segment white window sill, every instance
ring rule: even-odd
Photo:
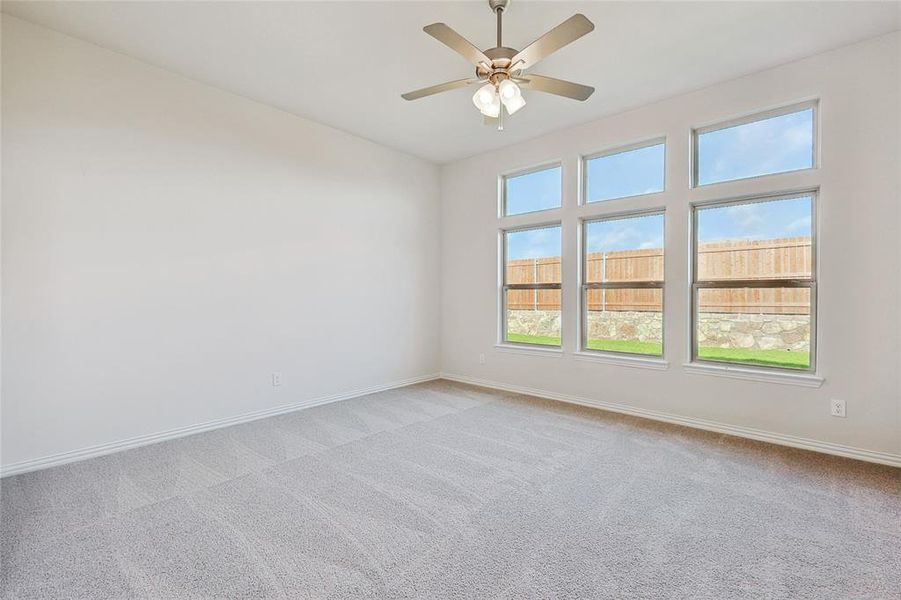
[[[783,371],[757,369],[733,365],[719,365],[695,362],[683,364],[686,372],[694,374],[708,375],[761,382],[794,385],[815,388],[820,388],[825,378],[809,373],[798,373]]]
[[[495,345],[496,350],[500,352],[536,356],[540,356],[558,358],[563,356],[563,352],[561,348],[553,347],[543,348],[539,346],[511,344],[500,343]]]
[[[582,361],[638,368],[658,370],[668,370],[669,362],[661,358],[637,356],[622,354],[621,355],[610,353],[583,351],[572,353],[575,359]]]

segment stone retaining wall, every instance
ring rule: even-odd
[[[661,312],[641,311],[590,311],[588,315],[588,329],[589,339],[634,340],[645,342],[661,342],[663,337],[662,326],[662,316]]]
[[[698,330],[698,342],[700,346],[728,348],[740,348],[768,350],[772,349],[800,351],[810,351],[810,317],[805,315],[712,313],[701,313]]]
[[[698,341],[701,346],[710,347],[809,351],[810,341],[810,317],[805,315],[719,313],[701,313],[699,322]],[[591,311],[589,315],[589,338],[661,342],[662,338],[662,320],[660,312],[622,311]],[[513,310],[509,312],[507,327],[508,332],[530,335],[559,337],[560,333],[560,311]]]
[[[542,336],[559,337],[561,333],[561,314],[559,310],[554,311],[534,310],[509,310],[507,321],[507,332],[535,336]]]

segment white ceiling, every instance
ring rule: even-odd
[[[461,2],[3,2],[3,11],[218,87],[442,164],[600,117],[899,29],[899,2],[532,2],[514,0],[505,18],[505,45],[520,48],[575,12],[582,12],[596,24],[596,30],[539,64],[533,72],[595,86],[597,92],[585,103],[526,91],[527,107],[510,120],[504,133],[485,126],[470,100],[473,89],[460,89],[410,103],[400,99],[401,92],[471,75],[473,70],[466,61],[421,31],[424,25],[442,20],[482,48],[494,46],[494,18],[485,1]]]

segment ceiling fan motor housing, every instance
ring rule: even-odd
[[[511,60],[516,54],[518,50],[507,47],[494,47],[484,51],[484,53],[492,62],[489,69],[482,65],[476,66],[476,76],[480,79],[487,79],[496,84],[510,76],[507,71],[511,65]]]

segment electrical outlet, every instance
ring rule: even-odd
[[[486,362],[486,357],[484,353],[480,353],[478,358],[479,362],[479,364],[485,364]]]
[[[845,418],[846,416],[846,404],[844,400],[838,399],[831,399],[830,404],[830,412],[831,416]]]
[[[281,386],[282,382],[282,376],[280,372],[273,372],[271,376],[271,383],[273,387],[277,387]]]

